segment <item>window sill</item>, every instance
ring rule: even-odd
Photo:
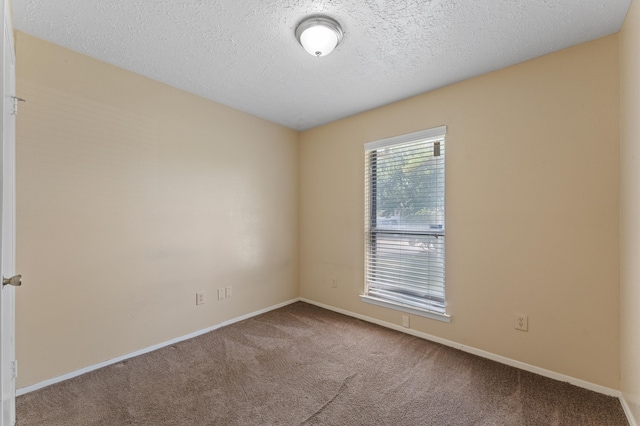
[[[373,297],[363,294],[365,295],[360,295],[361,301],[379,306],[401,311],[407,313],[432,319],[449,323],[451,322],[451,316],[446,314],[442,314],[421,309]]]

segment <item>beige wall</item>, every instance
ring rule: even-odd
[[[613,389],[619,388],[619,64],[618,35],[613,35],[311,130],[301,134],[300,159],[300,287],[301,297],[400,325],[402,313],[360,302],[363,285],[364,169],[363,146],[365,142],[447,124],[447,284],[450,324],[419,317],[410,319],[414,329]],[[514,313],[529,314],[529,333],[514,330]],[[338,277],[338,289],[330,288],[330,276]]]
[[[18,116],[18,269],[26,278],[17,298],[17,353],[21,366],[19,388],[213,325],[299,296],[393,323],[400,323],[401,313],[360,302],[363,283],[363,142],[447,124],[447,277],[450,324],[413,316],[412,328],[513,359],[623,391],[638,410],[640,319],[625,297],[638,299],[640,270],[631,261],[640,249],[640,238],[619,238],[619,188],[622,183],[622,235],[639,233],[631,219],[640,208],[633,160],[639,128],[629,117],[638,116],[638,95],[637,62],[637,4],[622,33],[622,156],[619,151],[620,83],[618,35],[610,36],[299,134],[18,32],[18,95],[27,99]],[[513,330],[514,313],[530,315],[529,333]],[[215,301],[216,288],[233,285],[233,298]],[[207,304],[195,307],[195,291],[206,291]],[[618,288],[620,247],[622,251],[622,307]],[[622,354],[620,350],[618,309],[622,310]],[[331,276],[338,277],[338,289],[330,288]]]
[[[636,420],[640,422],[640,2],[636,0],[632,4],[620,35],[621,55],[621,275],[620,294],[621,298],[620,315],[621,365],[621,390]]]
[[[298,133],[18,32],[17,37],[17,94],[24,99],[17,122],[17,267],[25,279],[17,297],[17,355],[20,367],[19,388],[177,337],[297,297],[297,255]],[[233,286],[231,299],[216,301],[217,287]],[[206,305],[195,306],[195,292],[206,292]]]

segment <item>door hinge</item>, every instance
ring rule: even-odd
[[[13,379],[17,378],[18,374],[18,362],[19,361],[15,360],[11,362],[11,375]]]
[[[13,104],[12,103],[13,109],[11,113],[13,115],[17,115],[18,111],[18,103],[21,102],[26,102],[26,100],[25,99],[14,96],[11,97]]]

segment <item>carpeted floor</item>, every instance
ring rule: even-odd
[[[628,425],[618,400],[481,358],[453,349],[302,303],[297,303],[177,344],[87,374],[17,398],[17,426],[130,425],[424,425]]]

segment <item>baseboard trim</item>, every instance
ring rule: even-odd
[[[375,324],[441,344],[488,359],[546,377],[564,382],[609,396],[620,398],[622,393],[617,390],[572,377],[539,367],[535,366],[489,352],[435,336],[398,325],[324,304],[304,298],[300,298],[300,301]]]
[[[624,396],[624,394],[621,394],[619,399],[630,426],[638,426],[638,424],[636,421],[632,411],[626,400]]]
[[[31,385],[16,390],[16,396],[20,396],[40,389],[90,372],[141,355],[148,353],[173,344],[196,337],[234,323],[286,306],[299,301],[299,297],[263,309],[228,320],[207,328],[167,341],[118,357],[59,376]]]

